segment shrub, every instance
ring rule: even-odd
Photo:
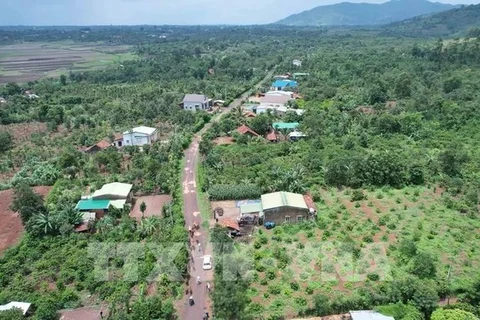
[[[299,290],[299,284],[296,282],[292,282],[291,281],[290,286],[292,289],[292,290],[297,291]]]
[[[367,276],[368,279],[372,281],[378,281],[380,277],[379,276],[377,273],[368,273]]]
[[[272,285],[268,287],[268,292],[272,294],[276,295],[280,294],[281,291],[281,287],[278,285]]]
[[[308,285],[306,288],[306,293],[310,295],[314,293],[314,288],[312,286]]]
[[[362,190],[356,189],[357,190],[353,190],[351,197],[351,202],[360,201],[365,199],[365,196]]]
[[[260,198],[262,193],[261,189],[257,185],[251,184],[225,185],[216,184],[210,187],[208,191],[210,199],[218,201],[229,200],[254,199]]]

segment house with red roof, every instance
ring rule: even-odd
[[[244,124],[243,125],[236,129],[236,131],[242,135],[247,135],[252,137],[256,137],[260,136],[259,134],[254,131]]]

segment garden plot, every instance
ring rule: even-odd
[[[256,233],[253,252],[255,272],[249,294],[253,301],[263,305],[265,314],[285,314],[292,317],[312,306],[313,295],[321,293],[331,296],[340,292],[347,295],[353,294],[360,288],[373,287],[383,280],[389,279],[392,271],[405,271],[403,266],[397,265],[394,258],[399,241],[406,239],[416,239],[418,250],[431,253],[437,261],[437,274],[444,274],[451,267],[451,283],[453,288],[476,274],[480,259],[480,250],[476,244],[479,238],[480,221],[463,216],[459,220],[459,213],[446,207],[437,191],[425,188],[406,188],[401,190],[383,189],[372,192],[364,191],[364,200],[352,201],[352,190],[339,191],[336,189],[320,190],[321,199],[317,204],[319,218],[315,223],[279,226],[271,230],[263,230]]]
[[[143,217],[158,216],[162,216],[162,209],[164,205],[169,203],[172,201],[172,197],[169,195],[153,195],[151,196],[145,196],[136,198],[135,204],[132,209],[130,213],[131,217],[139,220]],[[143,215],[140,209],[140,206],[143,201],[146,205],[146,209]]]

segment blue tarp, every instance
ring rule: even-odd
[[[299,84],[295,81],[291,80],[276,80],[272,85],[273,87],[278,88],[292,87],[292,88],[297,86]]]

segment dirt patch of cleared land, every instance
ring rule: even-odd
[[[12,203],[14,191],[11,189],[3,191],[0,191],[0,252],[3,252],[4,250],[17,243],[20,238],[22,234],[24,229],[19,215],[11,210],[10,207]],[[51,187],[46,186],[34,187],[35,192],[36,192],[44,197],[51,191]]]
[[[27,122],[25,123],[19,123],[4,125],[0,125],[0,132],[5,131],[10,133],[13,137],[15,143],[22,142],[30,140],[32,134],[47,133],[47,127],[46,123],[36,122]]]
[[[81,308],[69,310],[65,310],[60,312],[61,315],[60,320],[95,320],[106,319],[109,313],[104,309],[99,308],[101,307],[85,307]],[[101,317],[100,312],[103,312],[103,318]]]
[[[172,201],[172,197],[169,195],[154,195],[152,196],[146,196],[140,197],[136,199],[135,204],[130,213],[130,216],[138,220],[142,219],[142,213],[140,210],[140,206],[143,201],[146,205],[146,210],[143,217],[158,216],[162,216],[162,209],[164,204],[167,204]]]
[[[135,58],[134,54],[130,52],[130,47],[122,45],[108,45],[100,43],[88,43],[76,44],[72,42],[54,42],[48,43],[36,42],[19,44],[0,46],[0,83],[17,82],[25,82],[37,80],[44,77],[55,77],[70,71],[85,71],[104,67],[114,63]]]

